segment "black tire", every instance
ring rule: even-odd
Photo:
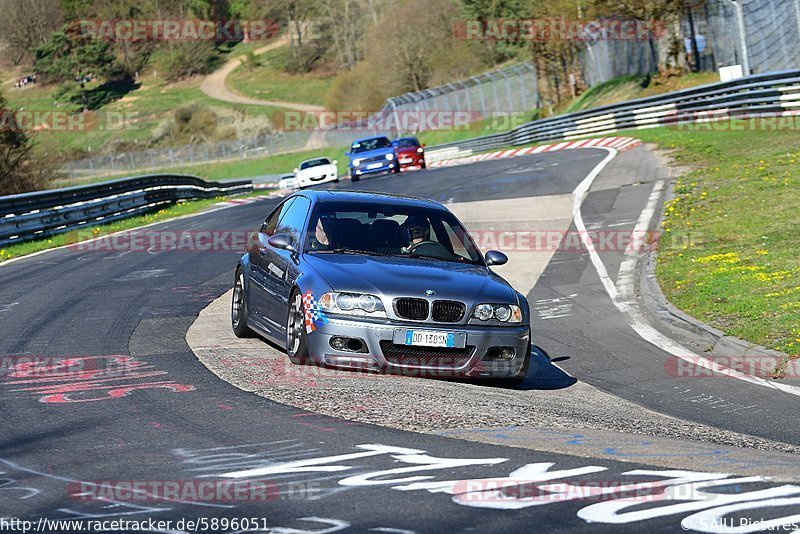
[[[241,338],[253,337],[254,333],[247,324],[249,316],[249,313],[244,285],[244,274],[240,267],[236,272],[231,309],[231,321],[233,331],[236,337]]]
[[[309,359],[304,317],[302,298],[302,294],[295,288],[291,294],[289,301],[289,307],[287,317],[286,340],[286,348],[287,354],[291,362],[298,365],[303,365],[307,363]]]
[[[422,168],[420,169],[425,169],[427,168],[426,163],[422,162],[424,163],[421,163],[420,167]]]
[[[397,162],[392,171],[395,174],[399,174],[401,171],[401,167],[399,163],[400,162]]]
[[[359,181],[360,177],[353,173],[351,173],[351,182],[355,182]]]

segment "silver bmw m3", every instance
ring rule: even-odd
[[[241,338],[256,333],[285,348],[291,361],[344,368],[438,377],[446,376],[500,378],[521,382],[527,372],[531,352],[530,315],[527,299],[490,268],[508,262],[503,252],[489,251],[483,256],[462,224],[445,206],[430,200],[374,193],[343,191],[301,191],[285,199],[264,221],[237,265],[231,314],[234,333]]]

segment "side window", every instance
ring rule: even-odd
[[[278,223],[281,218],[286,212],[295,199],[293,198],[286,201],[272,212],[262,225],[261,232],[269,236],[275,235]]]
[[[283,234],[287,234],[291,236],[294,244],[299,243],[301,232],[307,217],[310,206],[310,201],[306,198],[301,196],[295,198],[288,210],[282,212],[280,219],[277,226],[276,233]]]

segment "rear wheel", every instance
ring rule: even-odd
[[[233,331],[236,336],[240,338],[252,337],[253,332],[247,324],[249,314],[244,283],[244,275],[242,269],[238,268],[236,273],[235,282],[232,300],[231,317]]]
[[[308,360],[308,350],[303,309],[302,295],[296,288],[292,293],[289,302],[289,308],[287,321],[286,348],[289,358],[292,363],[300,365],[305,364]]]

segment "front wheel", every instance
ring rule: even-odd
[[[290,361],[295,364],[302,365],[308,361],[308,357],[307,334],[305,328],[305,319],[303,307],[302,294],[295,288],[290,297],[286,333],[286,348]]]
[[[529,343],[522,368],[515,377],[501,379],[501,385],[505,387],[517,387],[523,383],[527,375],[530,365],[532,355],[531,344]]]
[[[401,167],[399,163],[397,163],[395,167],[394,166],[392,172],[395,174],[399,174],[401,171]]]
[[[232,300],[231,317],[233,333],[239,338],[245,338],[253,336],[253,332],[247,324],[249,313],[244,283],[244,275],[242,269],[237,269]]]
[[[354,173],[351,173],[351,182],[355,182],[359,181],[360,177]]]

